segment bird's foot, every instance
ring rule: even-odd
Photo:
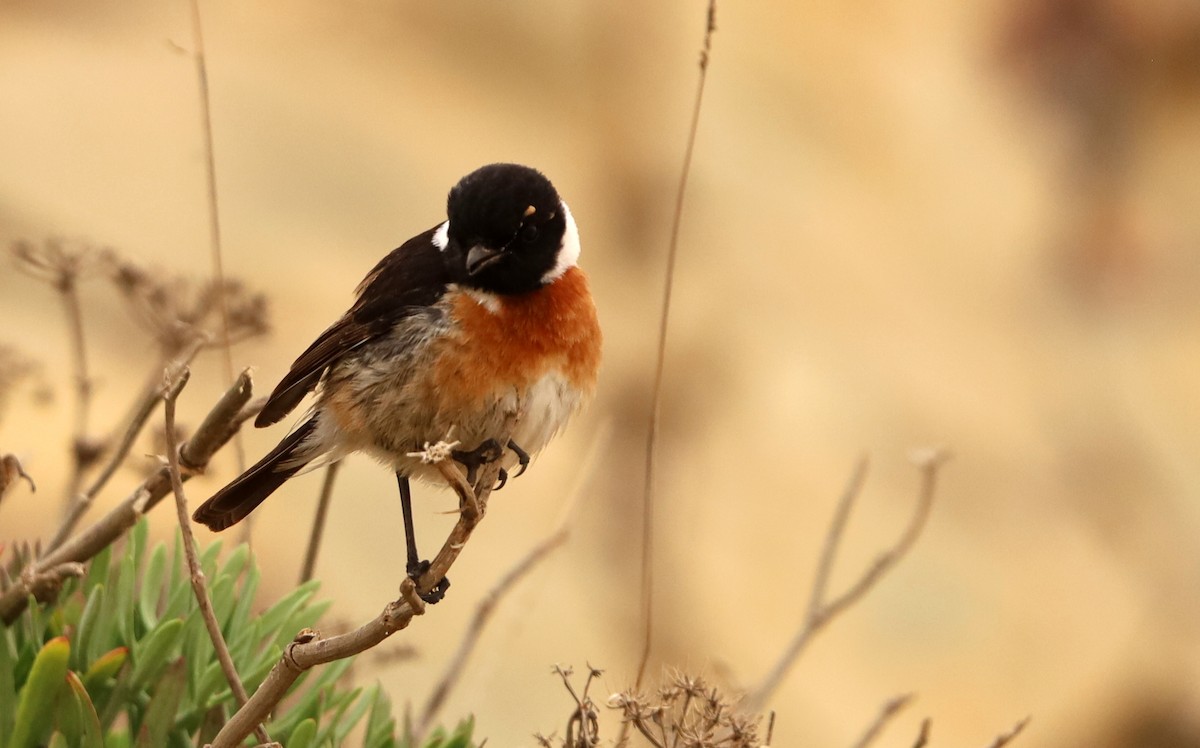
[[[421,599],[428,604],[436,604],[442,600],[450,585],[449,577],[444,577],[427,592],[418,594]],[[423,560],[414,564],[408,563],[407,574],[419,588],[419,580],[431,566],[431,561]]]
[[[476,481],[479,467],[500,459],[503,455],[503,450],[495,439],[488,439],[472,450],[455,450],[451,451],[451,457],[467,469],[467,481],[469,485],[474,486]]]

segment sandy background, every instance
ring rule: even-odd
[[[874,466],[833,583],[848,583],[907,519],[918,477],[905,458],[912,446],[945,445],[953,451],[927,532],[903,566],[816,643],[776,696],[776,745],[849,746],[888,697],[913,690],[920,697],[878,744],[908,747],[923,716],[933,717],[933,746],[981,746],[1025,714],[1035,719],[1016,746],[1200,746],[1200,201],[1200,7],[1190,0],[777,2],[723,3],[685,218],[670,338],[659,479],[656,660],[747,686],[763,675],[799,622],[823,531],[856,455],[868,451]],[[475,713],[490,746],[532,745],[531,732],[562,730],[571,702],[549,670],[553,663],[606,667],[599,696],[626,686],[636,665],[642,453],[665,251],[703,24],[703,2],[220,3],[203,2],[226,270],[270,296],[274,334],[234,350],[236,366],[252,365],[265,392],[306,344],[350,303],[353,286],[385,251],[442,219],[446,189],[478,164],[511,159],[544,169],[573,207],[608,342],[598,401],[503,494],[457,567],[449,600],[389,646],[416,645],[420,657],[398,665],[363,659],[356,677],[383,680],[395,700],[421,703],[484,590],[553,524],[594,433],[611,421],[615,436],[588,488],[571,543],[515,591],[500,610],[447,714]],[[111,246],[167,273],[210,272],[202,142],[187,4],[0,1],[0,241],[69,236]],[[16,492],[0,509],[0,541],[49,533],[63,492],[71,409],[68,348],[58,299],[5,262],[0,272],[0,341],[41,362],[43,373],[17,388],[0,424],[0,450],[20,454],[41,490]],[[343,470],[318,571],[339,621],[365,621],[393,594],[402,566],[400,514],[391,475],[363,458]],[[84,286],[99,431],[121,417],[154,347],[102,279]],[[293,481],[257,514],[256,547],[279,595],[296,575],[321,476]],[[219,356],[198,362],[180,413],[194,424],[223,386]],[[448,526],[449,495],[424,489],[418,497],[424,538]],[[236,470],[229,452],[189,490],[197,503]],[[247,434],[247,454],[260,455],[284,433],[282,428]],[[138,478],[132,469],[115,480],[101,503],[116,502]]]

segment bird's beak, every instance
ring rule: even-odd
[[[502,256],[502,251],[493,249],[478,244],[471,247],[467,254],[466,261],[466,269],[469,275],[474,276],[486,268],[499,260]]]

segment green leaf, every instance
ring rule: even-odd
[[[44,741],[50,729],[54,711],[53,706],[64,688],[70,653],[70,645],[66,637],[57,637],[46,643],[36,657],[28,679],[21,690],[13,731],[7,748],[32,748]]]
[[[148,542],[149,528],[149,520],[143,516],[129,532],[126,547],[126,555],[132,563],[135,572],[141,572],[144,552]]]
[[[184,621],[177,618],[163,623],[134,648],[132,658],[134,667],[131,685],[136,690],[141,690],[158,678],[166,667],[178,644]]]
[[[237,579],[242,573],[250,559],[250,547],[243,542],[235,548],[230,554],[221,568],[219,576],[226,576]]]
[[[137,573],[132,553],[127,553],[120,563],[116,584],[108,588],[115,591],[114,598],[114,613],[116,633],[120,642],[130,642],[136,638],[136,632],[133,623],[135,609],[134,590]]]
[[[104,584],[108,574],[112,556],[112,546],[110,545],[104,548],[93,558],[88,567],[83,586],[84,592],[89,594],[95,586]]]
[[[155,546],[150,555],[139,586],[140,590],[139,598],[141,619],[145,630],[152,630],[158,622],[158,609],[164,593],[163,582],[166,574],[168,558],[165,546],[161,542]]]
[[[394,744],[395,722],[391,715],[391,705],[383,689],[377,683],[372,690],[373,698],[364,739],[364,748],[388,748]]]
[[[97,630],[97,621],[103,605],[104,588],[103,584],[97,584],[90,590],[77,627],[72,650],[71,667],[78,671],[82,671],[101,650],[100,642],[96,636]]]
[[[55,731],[51,736],[46,748],[71,748],[71,744],[63,734]]]
[[[131,742],[128,729],[122,729],[110,731],[105,736],[105,748],[131,748]]]
[[[170,664],[162,678],[158,680],[138,732],[135,744],[136,748],[160,748],[168,744],[168,734],[174,726],[176,714],[186,689],[187,674],[185,661],[181,657]]]
[[[129,651],[127,647],[118,647],[98,657],[87,670],[83,679],[83,684],[87,690],[91,691],[105,683],[111,678],[115,678],[117,674],[128,659]]]
[[[64,699],[64,705],[69,704],[75,724],[69,733],[63,720],[60,721],[60,728],[69,738],[69,744],[78,748],[103,748],[103,735],[96,709],[84,684],[74,672],[67,671],[66,678],[69,698]]]
[[[7,737],[12,733],[13,722],[17,706],[17,693],[15,676],[16,652],[11,629],[0,626],[0,746],[5,746]]]
[[[312,748],[316,743],[317,724],[314,719],[309,718],[300,722],[292,732],[286,744],[286,748]]]

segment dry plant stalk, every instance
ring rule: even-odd
[[[657,348],[646,447],[646,462],[643,491],[641,600],[643,623],[643,641],[634,688],[640,687],[649,661],[653,638],[653,557],[654,483],[656,464],[656,455],[666,352],[666,344],[683,207],[698,129],[713,35],[716,29],[716,0],[708,0],[705,31],[699,62],[699,75],[672,222],[657,340]],[[624,740],[624,729],[617,742]]]
[[[59,238],[51,238],[39,245],[21,240],[12,246],[20,270],[33,277],[48,282],[61,297],[67,318],[75,395],[74,428],[72,443],[73,469],[63,507],[69,507],[83,480],[83,473],[100,455],[103,446],[90,439],[89,424],[94,382],[90,376],[83,324],[83,315],[78,290],[78,282],[92,273],[109,255],[108,250],[100,250],[86,243],[68,242]]]
[[[749,711],[759,711],[778,688],[784,677],[814,637],[839,615],[861,600],[871,588],[909,552],[919,536],[930,513],[939,469],[948,458],[948,454],[940,450],[928,450],[912,455],[921,472],[922,480],[916,508],[907,525],[894,545],[878,555],[870,567],[843,593],[831,599],[827,598],[826,592],[839,545],[843,537],[850,512],[862,488],[867,470],[867,458],[860,459],[842,496],[825,538],[819,564],[815,574],[806,615],[799,629],[771,670],[754,690],[749,693],[743,703]]]
[[[884,703],[876,717],[858,741],[854,744],[853,748],[867,748],[879,736],[890,721],[913,701],[915,694],[910,693],[895,697]]]
[[[313,629],[302,630],[285,649],[282,656],[247,703],[234,714],[213,740],[211,748],[236,748],[259,725],[266,720],[301,674],[312,667],[356,655],[379,644],[394,633],[407,627],[414,616],[425,614],[425,604],[420,597],[434,588],[447,574],[486,511],[487,500],[498,477],[500,466],[497,461],[482,468],[475,488],[469,485],[463,472],[449,458],[449,448],[443,443],[426,447],[426,453],[460,498],[459,519],[428,568],[416,582],[407,576],[401,581],[399,599],[389,602],[375,618],[350,632],[326,638]]]
[[[607,444],[612,430],[611,423],[605,423],[597,432],[580,469],[555,530],[527,551],[496,583],[478,604],[474,615],[454,654],[441,677],[433,689],[410,737],[411,745],[422,745],[425,737],[449,694],[457,684],[495,609],[510,590],[552,552],[566,542],[570,533],[570,524],[584,492],[599,463],[599,456]]]
[[[163,400],[166,384],[161,383],[156,387],[148,389],[142,393],[134,407],[115,448],[110,451],[104,466],[86,489],[75,496],[62,522],[46,548],[46,553],[55,550],[68,538],[100,492],[123,463],[135,441],[142,431],[158,403]],[[168,370],[184,367],[197,355],[203,344],[203,340],[198,338],[180,352],[179,358],[167,366]]]
[[[128,531],[141,516],[171,492],[169,469],[164,465],[145,479],[130,495],[96,522],[72,536],[57,548],[27,565],[28,572],[34,579],[51,573],[67,564],[86,562]],[[211,410],[193,436],[179,450],[183,481],[202,472],[215,452],[225,445],[246,420],[254,417],[264,404],[262,400],[249,403],[252,387],[249,375],[244,372]],[[30,590],[23,585],[16,585],[0,594],[0,620],[10,624],[25,608]],[[37,595],[38,600],[47,600],[55,591],[49,590]]]
[[[36,486],[33,480],[25,471],[18,458],[11,454],[0,455],[0,502],[5,496],[20,480],[25,480],[29,485],[31,491],[36,492]]]
[[[215,614],[208,591],[205,577],[200,564],[182,480],[176,433],[175,412],[178,397],[190,377],[190,371],[185,367],[172,369],[168,368],[164,373],[163,393],[167,463],[172,490],[175,498],[176,513],[192,587],[207,630],[223,672],[239,707],[246,703],[248,695],[234,664]],[[256,728],[256,737],[263,743],[270,743],[270,737],[261,725]]]
[[[303,584],[312,579],[322,539],[333,488],[341,464],[340,460],[327,465],[312,528],[298,584]]]

